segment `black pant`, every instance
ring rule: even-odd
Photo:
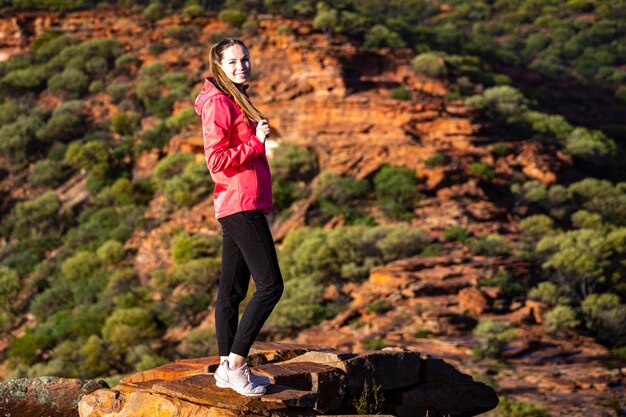
[[[259,210],[241,212],[219,219],[223,232],[222,267],[215,310],[216,332],[220,356],[226,356],[231,352],[246,357],[254,341],[282,294],[283,290],[283,282],[270,229],[264,214]],[[239,305],[246,296],[251,274],[257,289],[246,307],[240,322],[238,325],[238,313]]]

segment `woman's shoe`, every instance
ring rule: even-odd
[[[229,365],[228,360],[224,360],[218,367],[214,374],[217,386],[221,388],[230,388],[242,395],[247,396],[260,396],[264,394],[266,390],[265,386],[252,383],[250,371],[246,363],[242,367],[235,369],[231,369]]]

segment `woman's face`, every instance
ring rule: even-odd
[[[249,54],[247,49],[240,45],[234,45],[227,48],[223,51],[222,58],[220,65],[221,68],[227,77],[235,84],[242,84],[248,81],[251,71],[251,64]]]

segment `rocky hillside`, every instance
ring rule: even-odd
[[[417,53],[408,48],[366,47],[356,38],[329,34],[311,20],[259,15],[238,29],[208,13],[176,13],[154,20],[120,7],[60,14],[27,12],[1,19],[0,114],[1,173],[0,314],[2,374],[5,378],[45,375],[86,378],[104,377],[113,385],[124,375],[180,359],[215,354],[212,305],[219,268],[219,226],[213,216],[211,190],[203,160],[202,135],[191,103],[207,72],[208,45],[227,34],[241,36],[250,48],[254,74],[250,90],[253,100],[268,117],[273,130],[270,150],[277,207],[271,218],[287,292],[263,332],[262,338],[328,346],[347,351],[403,347],[443,358],[494,387],[503,400],[495,415],[513,417],[516,409],[543,415],[613,415],[624,410],[623,359],[626,344],[623,253],[626,249],[626,187],[620,181],[620,146],[603,132],[582,127],[522,95],[523,79],[496,73],[488,63],[459,51]]]

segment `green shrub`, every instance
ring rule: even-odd
[[[96,94],[101,92],[104,91],[104,82],[101,80],[95,80],[89,84],[88,90],[90,94]]]
[[[324,293],[324,288],[316,279],[310,277],[302,277],[286,281],[284,292],[279,302],[268,320],[268,323],[274,334],[291,334],[298,330],[312,326],[331,316],[330,310],[320,303]]]
[[[365,305],[367,311],[377,314],[384,314],[389,311],[393,310],[393,308],[389,303],[384,300],[380,299],[379,299]]]
[[[470,237],[469,232],[465,228],[458,226],[451,226],[443,232],[443,236],[446,240],[451,241],[457,241],[464,242]]]
[[[475,355],[480,358],[495,358],[500,357],[504,344],[509,341],[517,337],[515,330],[510,328],[507,322],[490,320],[480,320],[478,324],[473,331],[473,334],[479,338],[480,340],[479,346],[474,351]]]
[[[48,90],[56,96],[67,98],[77,98],[83,95],[89,84],[89,80],[88,76],[78,69],[68,68],[61,73],[53,75],[48,81]]]
[[[523,401],[510,400],[505,397],[501,397],[497,407],[493,412],[495,417],[548,417],[549,415],[545,407],[541,404],[522,402]]]
[[[220,249],[220,240],[216,237],[212,236],[208,237],[197,234],[195,235],[190,235],[184,232],[176,235],[171,241],[170,246],[174,263],[177,264],[191,260],[209,256],[216,256]]]
[[[165,158],[161,159],[154,169],[153,174],[154,179],[158,182],[163,182],[172,177],[182,173],[187,165],[193,161],[194,157],[192,153],[171,152]]]
[[[189,126],[199,124],[201,120],[197,115],[192,107],[188,107],[179,111],[174,115],[168,118],[165,122],[167,128],[171,129],[175,129],[179,131]]]
[[[283,144],[277,148],[270,162],[272,170],[272,186],[274,206],[277,211],[281,211],[289,207],[295,201],[299,199],[305,198],[308,193],[308,184],[318,171],[317,155],[311,149],[296,145],[288,144]]]
[[[142,17],[149,21],[153,22],[161,19],[164,15],[163,5],[158,1],[153,1],[142,11]]]
[[[324,172],[320,176],[314,188],[314,193],[319,204],[322,219],[328,219],[334,216],[339,215],[343,216],[349,223],[361,217],[360,212],[356,206],[369,190],[369,183],[365,180],[360,180],[350,177],[344,177],[332,172]]]
[[[8,157],[10,165],[8,168],[12,171],[19,168],[26,158],[29,153],[29,148],[36,138],[36,133],[43,124],[41,117],[37,112],[33,112],[34,114],[20,116],[12,123],[0,126],[0,151]]]
[[[406,87],[402,86],[398,87],[391,90],[391,98],[396,100],[407,101],[412,99],[412,94]]]
[[[191,330],[184,338],[177,349],[183,357],[193,358],[198,357],[202,357],[219,354],[215,332],[216,330],[198,327]]]
[[[21,288],[20,281],[20,277],[17,271],[4,265],[0,265],[0,312],[8,313],[12,311],[10,307]]]
[[[50,142],[58,141],[61,142],[66,142],[72,139],[83,135],[85,131],[86,127],[84,112],[84,105],[82,101],[78,100],[70,100],[56,107],[44,126],[38,129],[37,133],[37,137],[42,140]]]
[[[513,193],[518,195],[523,202],[531,202],[536,203],[544,201],[548,196],[548,191],[545,185],[537,181],[528,181],[521,185],[516,184],[512,185],[511,189]]]
[[[138,113],[132,112],[118,112],[112,117],[111,122],[111,128],[113,132],[122,135],[132,135],[135,131],[137,127],[141,117]]]
[[[184,8],[183,9],[183,13],[188,17],[192,19],[196,17],[198,17],[204,14],[204,8],[199,4],[195,2],[187,2]]]
[[[541,301],[551,306],[566,305],[570,303],[569,297],[562,296],[559,289],[554,283],[547,281],[543,281],[536,286],[530,289],[528,293],[528,298]]]
[[[37,236],[47,232],[53,232],[59,228],[58,215],[61,206],[61,202],[53,191],[48,191],[43,194],[31,200],[16,204],[14,213],[16,221],[14,229],[18,236]]]
[[[115,265],[122,261],[125,255],[125,251],[122,244],[115,240],[109,240],[104,243],[97,249],[96,253],[99,259],[103,264],[108,265]]]
[[[122,71],[128,73],[138,64],[138,59],[133,55],[129,53],[125,53],[116,58],[114,65],[117,70]]]
[[[122,82],[111,83],[107,88],[107,91],[109,94],[113,103],[119,103],[132,91],[132,87],[130,83]]]
[[[366,33],[363,45],[367,48],[377,49],[385,47],[394,48],[402,48],[406,46],[406,44],[398,33],[381,24],[377,24],[370,28],[368,32]]]
[[[0,106],[0,124],[3,125],[10,124],[17,120],[21,114],[27,111],[27,107],[17,102],[12,101],[4,99],[6,100]]]
[[[426,52],[416,56],[411,62],[411,65],[415,72],[432,77],[440,77],[446,74],[447,72],[445,61],[441,55],[433,52]]]
[[[65,158],[67,162],[75,167],[91,171],[99,165],[105,163],[108,159],[108,151],[106,145],[102,142],[98,140],[94,140],[83,144],[74,142],[68,147]]]
[[[246,14],[240,10],[234,9],[224,9],[218,13],[218,19],[223,22],[233,27],[240,28],[246,20]]]
[[[29,67],[21,69],[16,69],[5,74],[0,80],[0,89],[5,89],[14,96],[29,90],[42,90],[48,78],[48,74],[45,67],[38,65],[34,65]]]
[[[522,94],[516,89],[510,86],[505,85],[501,86],[491,87],[487,89],[481,94],[469,98],[464,102],[470,107],[480,109],[484,111],[489,115],[493,116],[497,115],[504,116],[509,116],[517,114],[525,110],[526,106],[526,100]]]
[[[79,44],[80,40],[74,36],[68,35],[64,35],[55,31],[49,30],[33,41],[32,50],[37,58],[42,62],[47,61],[59,53],[67,47]]]
[[[470,245],[473,253],[477,255],[498,256],[507,255],[510,251],[509,245],[504,237],[500,235],[496,234],[491,234],[487,236],[482,237],[475,241]]]
[[[397,259],[405,258],[416,255],[423,251],[427,246],[431,240],[422,230],[404,225],[400,225],[393,228],[381,239],[375,245],[382,251],[384,261],[389,261]]]
[[[36,186],[54,187],[60,184],[67,176],[64,171],[62,164],[55,160],[45,159],[37,162],[34,167],[32,172],[28,176],[29,183]]]
[[[140,139],[140,143],[138,147],[138,151],[154,149],[160,149],[167,145],[169,141],[171,132],[164,122],[161,122],[153,128],[142,132]]]
[[[568,329],[576,328],[580,323],[574,310],[574,309],[569,306],[563,305],[558,305],[546,313],[544,319],[544,327],[548,333],[554,333],[561,329],[567,328]]]
[[[100,267],[100,263],[99,259],[95,257],[93,253],[85,251],[79,251],[71,257],[64,261],[61,267],[61,271],[65,277],[66,277],[71,281],[75,282],[79,285],[84,282]]]
[[[207,289],[214,287],[219,279],[221,268],[221,261],[216,258],[199,258],[180,263],[174,266],[170,274],[170,281],[175,284],[186,283],[195,284]]]
[[[96,335],[91,335],[84,343],[80,350],[81,358],[80,366],[87,372],[87,377],[92,378],[102,375],[109,369],[111,361],[109,353],[103,340]]]
[[[480,162],[474,162],[470,164],[468,171],[470,174],[487,180],[494,178],[495,174],[491,168],[485,164]]]
[[[619,297],[615,294],[603,293],[605,294],[591,294],[584,299],[581,306],[587,328],[594,333],[595,337],[601,342],[613,346],[622,346],[626,344],[626,304],[622,303]]]
[[[277,30],[278,34],[283,35],[288,35],[292,33],[293,31],[293,27],[289,24],[280,24]]]
[[[615,142],[599,131],[593,131],[583,128],[576,128],[567,136],[565,146],[565,151],[574,157],[586,160],[595,164],[601,164],[607,161],[607,158],[614,156],[616,152],[616,147]]]
[[[445,164],[446,158],[445,154],[441,153],[442,152],[437,152],[431,157],[425,160],[424,163],[427,167],[430,167],[441,166]]]
[[[372,415],[381,413],[385,400],[382,392],[380,392],[381,387],[375,385],[370,387],[366,381],[363,386],[363,390],[357,399],[356,395],[352,402],[355,410],[359,415]],[[380,339],[372,339],[365,343],[365,348],[372,350],[379,350],[386,346],[385,342]]]
[[[389,217],[397,219],[407,219],[413,217],[413,209],[420,196],[417,190],[417,180],[413,171],[402,167],[396,167],[385,165],[381,169],[374,177],[374,185],[378,201],[385,214]]]
[[[546,235],[553,233],[555,230],[554,222],[552,218],[546,215],[542,214],[538,214],[529,216],[521,220],[519,224],[523,234],[535,240],[539,239]]]
[[[583,228],[598,229],[602,228],[602,216],[597,213],[592,213],[586,210],[579,210],[571,215],[571,220],[573,227],[581,229]]]
[[[493,145],[492,144],[491,150],[490,150],[493,155],[497,157],[501,157],[505,156],[510,153],[510,150],[508,145],[504,142],[498,142]]]
[[[168,28],[164,31],[164,36],[172,38],[181,43],[191,43],[196,42],[200,33],[200,28],[195,25],[182,25]]]
[[[110,343],[113,354],[125,354],[134,346],[141,344],[157,336],[157,326],[150,312],[144,308],[134,307],[136,308],[120,309],[116,310],[107,318],[102,331],[103,338]]]

